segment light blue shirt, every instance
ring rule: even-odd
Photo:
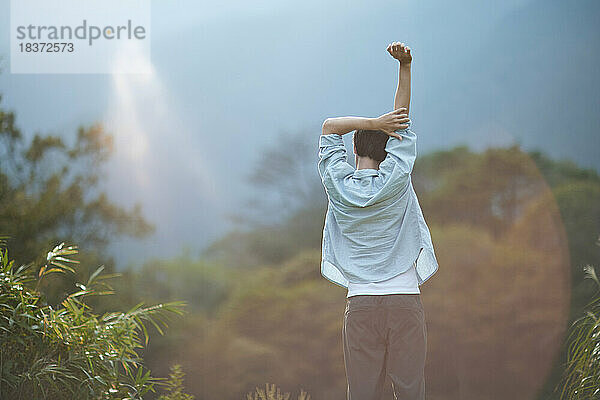
[[[411,182],[411,174],[416,156],[416,135],[410,128],[410,121],[408,129],[396,131],[402,136],[402,140],[390,136],[386,144],[387,157],[380,163],[379,169],[365,169],[355,170],[347,161],[347,153],[341,136],[337,134],[320,135],[318,170],[328,198],[328,205],[323,232],[321,274],[332,282],[346,288],[349,282],[356,283],[379,282],[393,277],[408,270],[416,260],[418,284],[422,284],[437,271],[438,267],[430,233]]]

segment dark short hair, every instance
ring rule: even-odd
[[[378,130],[358,130],[353,134],[353,139],[357,155],[363,157],[368,157],[379,162],[383,161],[386,157],[387,153],[385,149],[389,136],[382,131]]]

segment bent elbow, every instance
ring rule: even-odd
[[[325,119],[322,125],[322,134],[327,134],[332,133],[332,122],[330,118],[326,118],[328,119]]]

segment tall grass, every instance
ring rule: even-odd
[[[593,266],[587,265],[584,268],[585,277],[590,279],[595,283],[597,291],[592,301],[586,306],[584,315],[573,322],[568,339],[567,363],[561,386],[561,399],[577,400],[600,399],[600,282]],[[600,237],[596,243],[600,247]]]

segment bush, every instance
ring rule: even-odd
[[[141,399],[144,394],[154,390],[154,385],[163,379],[150,376],[150,371],[145,368],[137,351],[147,345],[149,337],[146,324],[151,323],[162,336],[170,316],[183,314],[182,307],[185,302],[173,302],[144,307],[142,302],[126,312],[111,312],[96,316],[85,300],[90,296],[112,294],[112,289],[107,280],[120,274],[102,275],[103,266],[95,270],[85,284],[77,283],[78,290],[70,294],[55,308],[47,304],[39,290],[40,284],[48,275],[74,273],[72,265],[77,263],[71,256],[77,253],[76,247],[65,247],[63,243],[48,253],[46,265],[42,266],[36,277],[30,272],[32,264],[15,268],[14,261],[9,261],[7,248],[0,248],[0,399]]]
[[[170,368],[171,372],[167,381],[165,385],[167,393],[160,396],[158,400],[194,400],[195,397],[193,395],[185,394],[183,391],[183,379],[185,375],[182,370],[181,365],[175,364]]]
[[[595,297],[587,306],[584,315],[573,322],[568,339],[569,345],[568,349],[567,362],[562,384],[561,398],[576,400],[600,398],[600,282],[593,266],[587,264],[584,268],[585,278],[591,278],[595,283],[598,290]],[[596,244],[600,246],[600,238]]]
[[[273,384],[271,386],[267,383],[264,390],[257,387],[255,392],[246,394],[247,400],[290,400],[290,393],[288,392],[282,394],[280,389]],[[310,395],[303,390],[302,389],[297,399],[300,400],[310,400]]]

